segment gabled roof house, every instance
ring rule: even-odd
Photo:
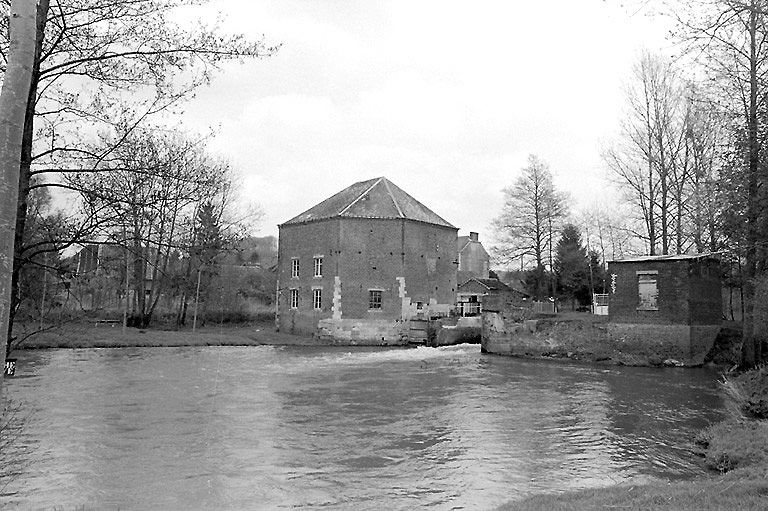
[[[469,236],[459,236],[457,239],[458,261],[458,283],[462,284],[471,278],[485,279],[489,279],[489,271],[490,257],[480,241],[478,232],[470,232]]]

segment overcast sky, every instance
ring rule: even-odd
[[[344,0],[221,0],[211,5],[226,17],[225,28],[283,45],[274,57],[244,64],[230,64],[189,104],[183,117],[186,128],[199,131],[212,126],[219,131],[212,147],[242,173],[242,195],[265,211],[258,235],[276,234],[278,225],[355,182],[383,175],[460,229],[460,235],[474,230],[490,242],[490,224],[503,205],[502,187],[512,183],[532,152],[549,163],[558,187],[571,193],[576,206],[614,199],[608,191],[600,156],[601,145],[615,134],[623,106],[622,87],[640,50],[664,47],[662,23],[612,1],[570,0],[484,2]]]

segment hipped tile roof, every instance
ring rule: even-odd
[[[408,219],[456,229],[456,228],[384,177],[359,182],[352,185],[297,216],[285,222],[280,226],[305,223],[318,220],[336,218]]]

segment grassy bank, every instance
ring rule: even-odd
[[[709,475],[692,480],[671,483],[662,481],[639,485],[625,484],[603,488],[536,496],[502,506],[502,510],[599,510],[611,509],[634,510],[691,510],[713,509],[768,510],[768,365],[726,380],[722,388],[726,394],[730,419],[703,430],[693,441],[701,451],[704,465],[711,471]]]
[[[746,475],[737,477],[703,478],[695,481],[671,483],[659,483],[643,485],[621,485],[600,489],[578,491],[555,495],[540,495],[518,502],[508,504],[499,508],[506,511],[519,510],[563,511],[580,510],[606,510],[615,509],[635,511],[658,510],[692,511],[709,510],[765,510],[768,504],[768,483],[765,479]]]
[[[196,329],[194,333],[190,329],[176,330],[127,328],[124,334],[121,325],[95,322],[83,322],[64,325],[35,335],[25,340],[17,349],[82,348],[154,347],[203,346],[245,346],[268,345],[308,345],[317,344],[310,338],[275,332],[273,323],[258,323],[239,325],[217,326],[208,326]]]

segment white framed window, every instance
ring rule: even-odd
[[[657,285],[658,277],[658,271],[637,271],[638,287],[638,310],[643,310],[654,311],[658,310],[658,289]]]
[[[369,291],[369,309],[382,309],[382,290],[377,290],[373,289]]]
[[[321,310],[322,308],[322,288],[315,288],[312,290],[313,298],[313,308],[316,310]]]
[[[294,278],[298,278],[299,276],[299,259],[297,258],[292,258],[291,263],[291,277]]]
[[[322,277],[323,273],[323,256],[315,256],[314,259],[314,277]]]
[[[290,308],[293,309],[297,309],[299,304],[299,290],[297,289],[290,289]]]

